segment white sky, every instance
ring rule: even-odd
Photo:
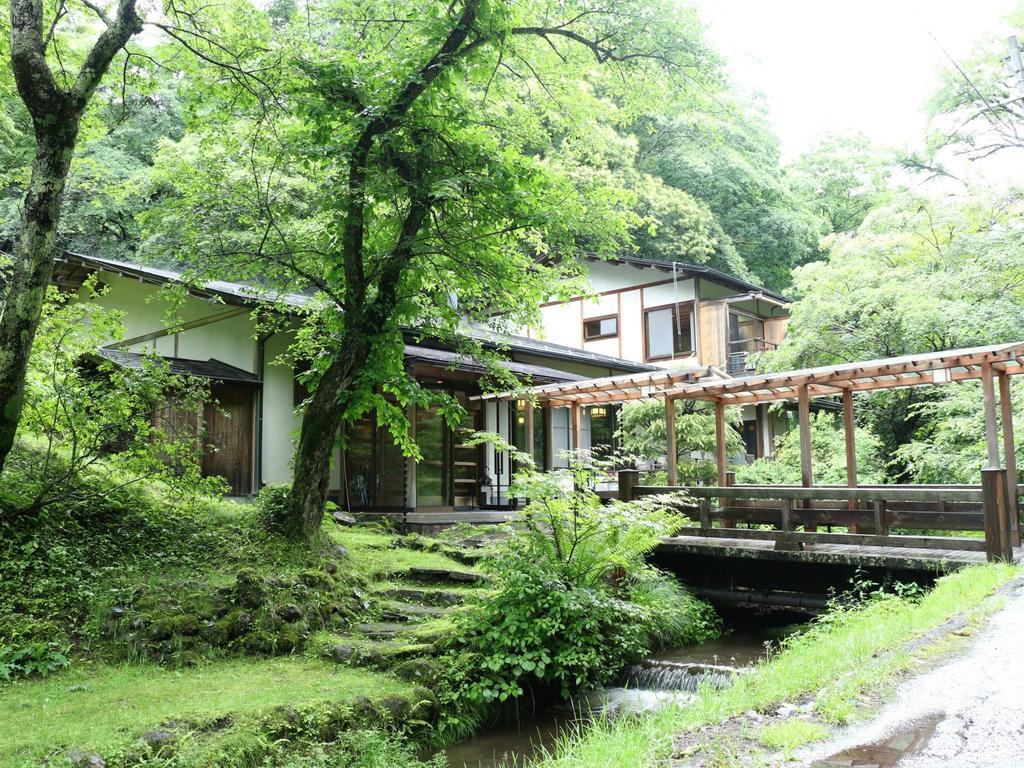
[[[901,147],[921,144],[926,127],[924,105],[936,85],[939,69],[951,66],[938,44],[956,59],[966,57],[983,38],[1007,36],[1004,18],[1016,4],[1015,0],[693,0],[708,28],[709,39],[723,55],[736,84],[745,91],[763,91],[786,160],[813,145],[819,135],[832,131],[860,131],[877,143]]]

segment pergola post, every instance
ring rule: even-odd
[[[525,402],[524,415],[524,432],[525,452],[533,460],[536,467],[536,458],[534,449],[535,443],[535,407],[532,399],[527,398]]]
[[[811,487],[813,483],[813,476],[811,455],[810,408],[809,410],[810,400],[808,387],[805,383],[798,386],[798,415],[801,469],[801,483],[803,487]]]
[[[811,487],[813,483],[813,473],[811,455],[810,408],[810,396],[807,384],[799,384],[798,389],[798,419],[801,465],[801,483],[803,487]],[[816,531],[816,524],[805,524],[804,529],[811,532]],[[809,508],[812,502],[807,501],[804,505]]]
[[[996,412],[996,402],[994,378],[991,363],[985,362],[981,366],[981,375],[984,405],[985,428],[988,468],[1000,468],[1000,461],[998,438],[998,426]]]
[[[552,471],[554,468],[555,452],[553,423],[554,419],[552,409],[549,405],[542,406],[544,415],[543,426],[545,432],[544,439],[545,451],[543,459],[545,471]]]
[[[724,403],[720,401],[715,401],[715,408],[716,440],[716,455],[717,475],[718,487],[725,487],[727,484],[727,449],[725,417],[724,413],[725,409]]]
[[[573,403],[570,408],[571,426],[572,450],[578,455],[582,448],[581,444],[582,422],[582,409],[578,403]]]
[[[847,486],[852,489],[857,487],[857,467],[853,397],[852,391],[847,388],[843,390],[842,398],[846,464]],[[860,533],[859,525],[855,523],[850,525],[850,533]],[[858,508],[856,500],[851,500],[848,506],[852,512]]]
[[[675,402],[670,396],[666,396],[664,400],[666,427],[667,451],[666,455],[667,471],[667,485],[672,486],[678,485],[678,461],[677,446]]]
[[[1012,546],[1020,546],[1019,507],[1014,429],[1011,390],[1009,376],[1003,371],[998,371],[997,376],[1003,435],[1003,449],[1005,465],[1007,473],[1007,502],[1009,509],[1009,530]]]
[[[1008,486],[1006,472],[1000,466],[999,444],[994,371],[990,362],[984,361],[981,365],[981,376],[984,405],[987,465],[982,471],[983,508],[987,558],[991,560],[1012,559],[1009,513]]]

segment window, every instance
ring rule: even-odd
[[[609,338],[615,338],[618,334],[618,316],[610,316],[585,320],[583,324],[583,335],[585,341],[595,340]]]
[[[693,302],[688,302],[645,310],[644,317],[645,343],[646,361],[659,360],[688,355],[694,351],[692,332],[692,320]]]
[[[730,351],[741,351],[750,352],[759,351],[764,342],[765,332],[765,324],[763,319],[732,309],[729,314]]]

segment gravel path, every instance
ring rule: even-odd
[[[1019,586],[1007,596],[1007,606],[988,621],[966,653],[922,675],[907,680],[898,689],[896,698],[872,720],[841,732],[836,739],[807,749],[800,757],[803,766],[897,766],[901,768],[1024,768],[1024,586]]]

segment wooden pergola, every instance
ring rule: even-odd
[[[525,404],[525,443],[531,453],[534,445],[534,407],[569,408],[573,446],[579,446],[582,429],[582,409],[587,406],[619,403],[660,397],[685,385],[709,378],[729,378],[726,374],[711,366],[693,366],[584,380],[535,386],[521,390],[486,394],[472,398],[482,400],[523,400]]]
[[[731,378],[714,368],[705,367],[556,384],[485,396],[491,398],[527,400],[529,410],[535,401],[547,406],[572,408],[573,431],[578,437],[581,406],[654,398],[664,400],[666,417],[668,487],[678,485],[675,413],[675,400],[684,399],[713,402],[716,420],[716,459],[719,490],[729,486],[725,409],[729,405],[754,405],[789,400],[797,401],[801,462],[801,487],[814,488],[811,446],[810,409],[813,398],[838,397],[842,400],[849,507],[854,509],[858,489],[854,419],[854,393],[922,386],[939,386],[962,381],[980,380],[983,390],[987,464],[980,474],[984,498],[986,538],[993,538],[992,551],[1003,553],[1020,544],[1016,458],[1009,376],[1024,373],[1024,341]],[[941,487],[931,486],[926,491],[941,506]],[[812,496],[796,494],[810,503]],[[527,418],[528,430],[532,428],[532,418]]]
[[[853,393],[912,387],[943,385],[958,381],[980,380],[983,388],[988,468],[1000,468],[999,421],[997,414],[997,395],[1003,430],[1003,446],[1008,476],[1016,478],[1016,464],[1009,376],[1024,373],[1024,342],[1004,344],[928,353],[741,377],[727,380],[700,382],[667,390],[661,394],[667,402],[682,399],[709,401],[715,403],[718,438],[718,473],[720,485],[725,485],[727,458],[725,451],[723,410],[728,405],[759,404],[787,400],[797,400],[800,441],[802,486],[813,487],[810,434],[810,401],[814,397],[837,396],[842,397],[848,486],[857,487]],[[666,413],[671,422],[675,410],[667,408]],[[669,426],[670,439],[674,437],[674,429]],[[670,472],[670,484],[677,482]]]

